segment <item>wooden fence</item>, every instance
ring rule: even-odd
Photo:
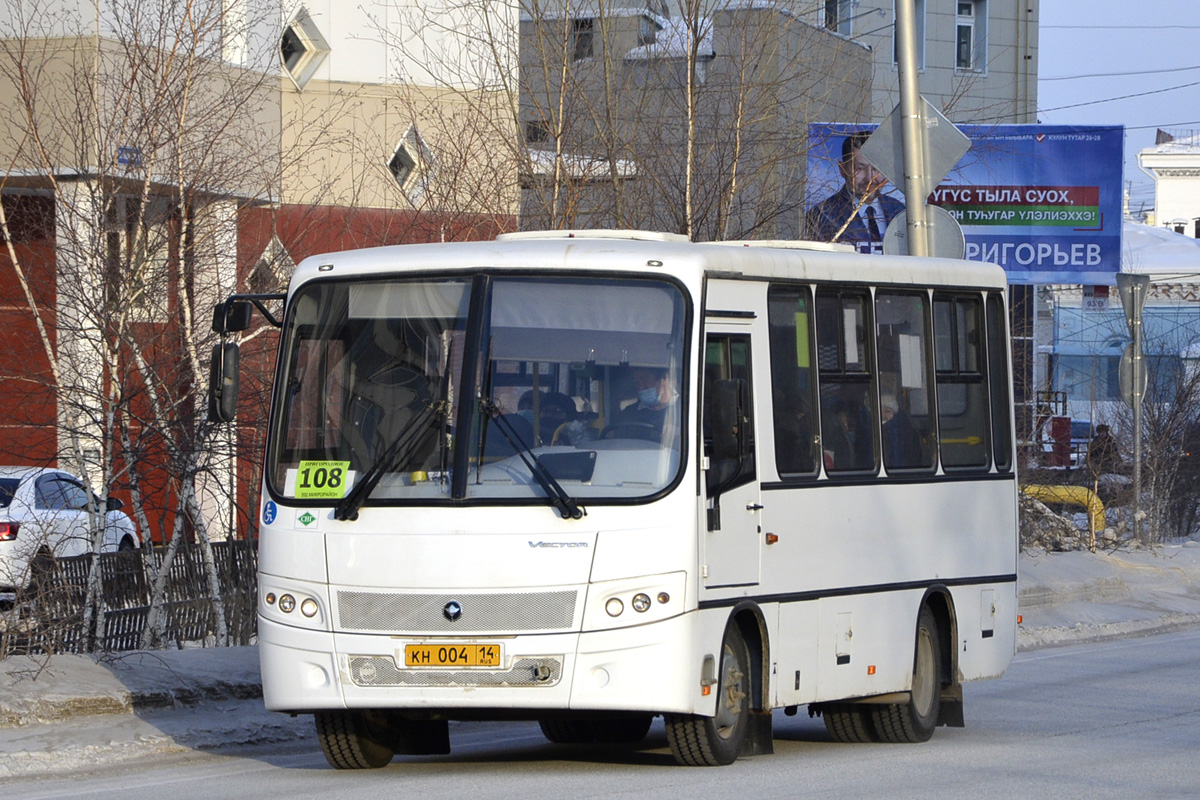
[[[18,595],[10,608],[0,618],[0,659],[12,654],[45,653],[115,652],[137,649],[148,621],[153,587],[148,561],[151,557],[160,571],[167,555],[164,547],[149,552],[135,551],[102,554],[99,558],[101,589],[94,633],[84,630],[84,604],[92,560],[91,555],[62,558],[40,570],[42,577],[26,592]],[[169,569],[161,611],[166,619],[164,644],[207,643],[216,631],[214,607],[200,546],[191,544],[178,547]],[[230,645],[251,644],[256,634],[257,541],[236,540],[211,543]]]

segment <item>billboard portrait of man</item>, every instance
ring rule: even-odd
[[[861,252],[881,253],[883,237],[888,224],[905,207],[903,202],[886,192],[887,180],[859,152],[870,131],[854,131],[840,137],[840,157],[837,161],[837,171],[841,181],[841,188],[809,207],[805,221],[805,239],[850,244]],[[835,133],[821,143],[829,150],[828,164],[838,145],[838,137]]]

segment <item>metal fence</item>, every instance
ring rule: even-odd
[[[101,554],[98,562],[101,580],[94,631],[85,630],[85,599],[92,562],[92,555],[62,558],[44,566],[37,581],[27,591],[19,594],[0,620],[0,658],[14,654],[47,653],[113,652],[138,649],[149,618],[153,586],[148,559],[161,571],[165,561],[166,548],[157,548],[149,552],[131,551]],[[161,611],[165,618],[164,644],[181,646],[185,642],[210,643],[217,629],[214,605],[199,545],[179,545],[169,568]],[[211,543],[230,645],[251,644],[256,633],[257,541],[236,540]]]

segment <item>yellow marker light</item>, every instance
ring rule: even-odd
[[[659,592],[656,599],[660,604],[664,604],[668,603],[670,599],[670,595],[666,591],[662,592]]]
[[[876,665],[869,665],[867,668],[867,675],[872,676],[876,674]]]
[[[276,597],[274,593],[269,592],[264,596],[265,603],[269,605],[273,605],[276,601]]]

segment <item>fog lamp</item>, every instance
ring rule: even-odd
[[[610,598],[605,605],[605,609],[608,614],[613,617],[619,616],[623,611],[623,604],[621,600],[617,598]]]

